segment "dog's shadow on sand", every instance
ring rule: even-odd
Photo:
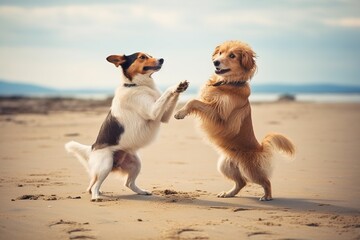
[[[161,195],[155,194],[146,196],[133,194],[129,195],[119,195],[103,194],[104,199],[99,202],[120,201],[126,200],[137,201],[144,201],[148,202],[169,204],[190,205],[211,209],[228,209],[235,212],[239,211],[254,210],[278,210],[287,211],[310,212],[339,213],[360,214],[359,209],[352,207],[346,207],[344,203],[339,201],[339,204],[334,204],[335,200],[321,199],[289,198],[276,198],[271,201],[259,201],[259,198],[253,197],[244,197],[238,196],[231,198],[217,198],[216,195],[197,196],[193,196],[190,194],[184,193],[179,194]]]

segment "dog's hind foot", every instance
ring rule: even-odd
[[[140,195],[152,195],[152,193],[148,191],[141,189],[138,187],[133,183],[130,183],[125,185],[126,186],[134,192]]]
[[[137,192],[137,194],[142,195],[152,195],[152,193],[148,191],[144,190],[140,190],[142,191]]]
[[[262,196],[259,200],[260,201],[270,201],[274,199],[271,197],[266,196]]]
[[[102,198],[95,198],[93,199],[92,197],[91,202],[102,202],[105,200]]]
[[[91,200],[91,202],[99,202],[103,200],[101,196],[99,195],[94,195],[96,196],[92,195]]]
[[[217,194],[217,197],[222,198],[228,198],[233,197],[237,194],[235,194],[231,191],[232,192],[227,192],[223,191],[225,192],[219,192],[221,193]]]
[[[87,188],[86,191],[86,193],[92,194],[92,192],[91,188]],[[101,193],[103,192],[99,191],[99,195],[103,194]]]

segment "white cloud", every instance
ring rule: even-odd
[[[145,21],[149,21],[156,24],[157,25],[164,28],[177,28],[181,27],[181,17],[179,12],[174,9],[175,10],[166,9],[166,11],[163,10],[158,8],[146,6],[144,5],[134,5],[130,7],[131,11],[131,19],[128,20],[139,18],[137,19],[144,19]]]
[[[333,60],[325,57],[327,52],[333,52],[337,56],[343,56],[348,48],[353,54],[354,44],[343,44],[349,39],[356,39],[357,34],[349,35],[354,30],[347,31],[338,42],[337,37],[338,28],[358,28],[360,25],[354,2],[320,1],[255,1],[244,3],[240,1],[211,1],[207,0],[191,1],[140,0],[136,1],[88,4],[71,4],[24,6],[5,6],[0,4],[0,78],[21,80],[53,86],[66,87],[110,87],[116,85],[119,77],[116,70],[104,60],[106,56],[120,50],[128,54],[135,51],[146,51],[155,56],[160,56],[166,59],[164,69],[155,76],[159,83],[166,85],[185,79],[202,83],[213,71],[210,56],[215,45],[228,39],[248,40],[260,57],[259,61],[262,65],[255,81],[270,81],[278,78],[276,61],[287,57],[288,52],[292,52],[290,60],[285,61],[280,78],[301,81],[305,78],[300,69],[291,64],[291,59],[296,59],[298,63],[306,62],[310,66],[308,76],[315,74],[318,63],[327,64]],[[315,61],[309,60],[308,55],[314,53],[321,57]],[[333,38],[326,39],[323,33]],[[356,62],[359,58],[347,60]],[[262,71],[267,72],[266,76],[262,75]],[[354,76],[359,70],[353,70]]]
[[[207,16],[203,20],[205,24],[209,24],[211,27],[218,28],[227,28],[238,25],[264,26],[264,27],[277,25],[278,23],[272,15],[276,15],[276,13],[271,13],[267,11],[243,10],[234,10],[226,13],[221,12],[212,14]]]
[[[31,35],[38,31],[44,31],[62,40],[70,41],[81,38],[97,38],[109,34],[113,36],[124,36],[138,32],[142,32],[146,35],[153,33],[162,33],[166,31],[175,35],[188,34],[204,30],[212,32],[232,32],[239,26],[251,33],[255,32],[259,34],[263,32],[268,35],[268,31],[273,30],[281,31],[290,29],[294,29],[298,32],[318,32],[314,25],[325,25],[331,27],[335,26],[350,27],[360,27],[359,18],[348,16],[345,3],[342,11],[331,7],[326,7],[326,1],[313,6],[297,7],[279,2],[274,2],[273,5],[265,4],[254,7],[233,3],[236,7],[219,10],[216,4],[210,3],[199,12],[197,8],[206,3],[194,5],[194,10],[190,8],[188,3],[165,4],[161,1],[156,1],[157,5],[142,1],[133,3],[123,3],[85,4],[25,7],[19,6],[0,6],[0,28],[8,30],[3,32],[4,38],[18,34],[27,34]]]
[[[4,6],[0,6],[0,18],[4,20],[3,24],[7,24],[4,22],[10,22],[14,27],[20,31],[31,30],[41,30],[55,33],[61,37],[74,36],[80,36],[84,37],[117,32],[121,29],[123,34],[140,29],[131,29],[134,24],[152,25],[159,29],[181,28],[181,17],[176,10],[170,10],[162,11],[157,8],[141,4],[98,4],[96,5],[66,5],[38,7]]]

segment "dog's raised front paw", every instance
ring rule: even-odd
[[[185,110],[180,110],[173,116],[177,119],[184,119],[187,114],[187,111]]]
[[[179,93],[183,92],[188,88],[189,84],[189,82],[185,80],[186,81],[180,82],[175,91],[175,92]]]

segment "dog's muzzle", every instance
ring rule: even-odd
[[[217,74],[223,74],[231,70],[229,69],[223,69],[220,67],[221,63],[219,60],[215,60],[214,62],[213,60],[213,63],[216,69],[215,72]]]
[[[157,65],[155,66],[144,66],[143,69],[145,71],[152,70],[156,71],[161,69],[163,62],[164,64],[164,59],[161,58],[157,60]]]
[[[216,68],[215,73],[218,74],[223,74],[230,71],[230,69],[226,69]]]

